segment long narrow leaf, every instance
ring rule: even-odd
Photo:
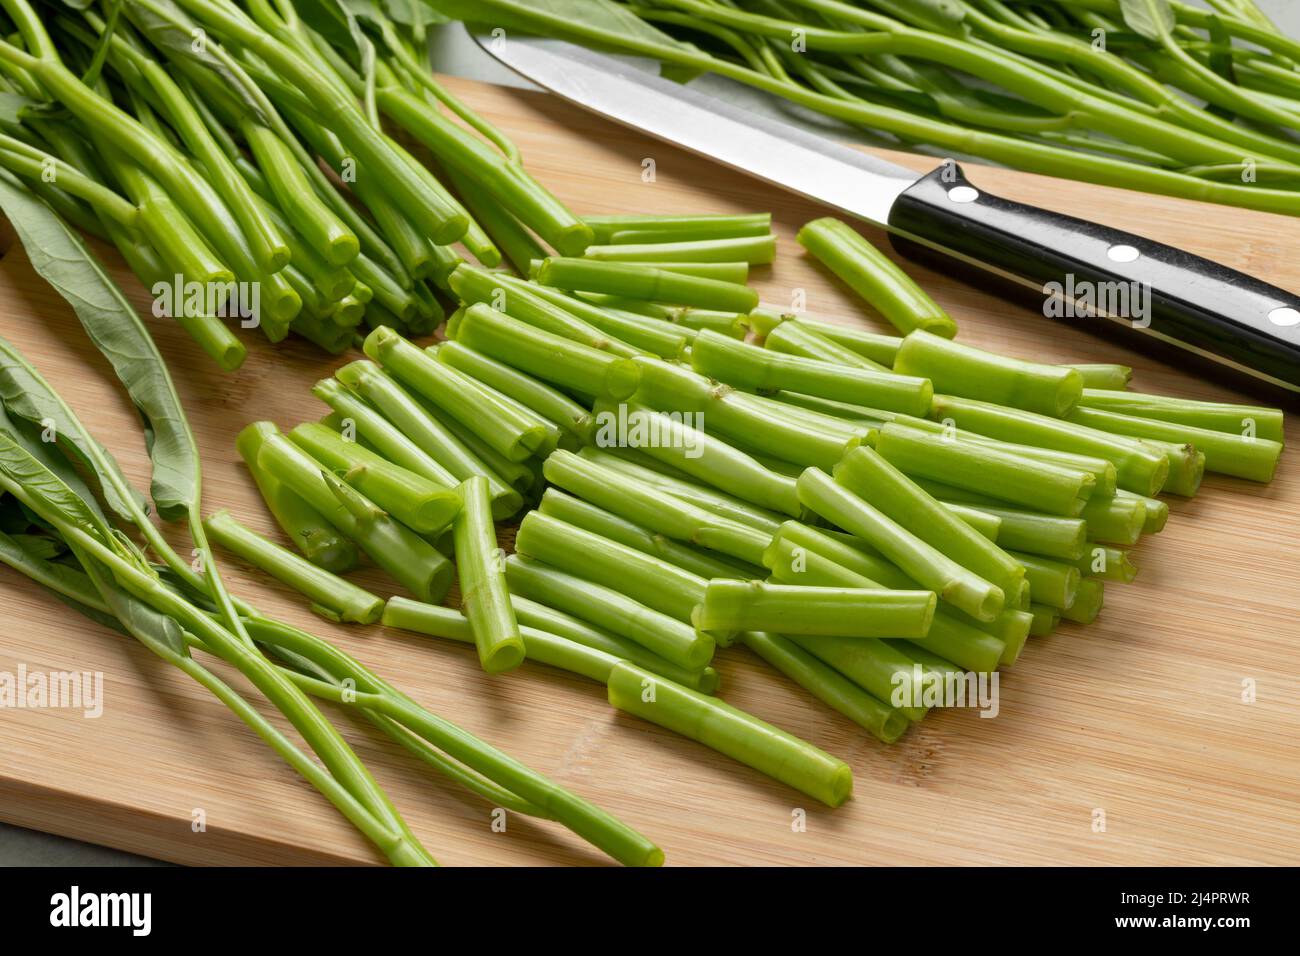
[[[146,441],[153,466],[151,493],[159,513],[170,521],[196,509],[199,489],[199,460],[196,446],[167,368],[143,322],[85,243],[44,202],[9,177],[0,177],[0,205],[14,226],[36,271],[60,293],[72,306],[88,336],[109,361],[144,420]],[[64,404],[49,390],[52,401],[42,397],[32,378],[34,371],[5,342],[0,373],[0,390],[17,415],[38,421],[51,416],[68,440],[79,446],[95,440],[59,417]],[[114,511],[129,519],[116,496],[115,481],[105,482],[105,495]],[[93,465],[94,455],[83,449],[85,463]],[[128,485],[119,470],[116,476],[124,487]]]
[[[6,433],[22,446],[48,469],[53,472],[81,498],[93,512],[106,532],[110,527],[108,517],[103,511],[97,498],[57,443],[42,440],[43,429],[21,418],[11,418],[2,402],[0,402],[0,432]]]
[[[9,490],[20,491],[31,499],[30,504],[44,519],[65,532],[69,545],[114,615],[131,634],[158,652],[184,655],[188,653],[180,627],[176,622],[129,595],[113,581],[111,574],[84,555],[71,538],[73,528],[89,533],[138,568],[149,569],[143,556],[124,539],[103,527],[91,505],[7,432],[0,432],[0,482],[14,485]]]
[[[124,520],[134,522],[137,514],[147,510],[147,501],[131,485],[107,451],[91,436],[81,428],[78,420],[62,399],[10,343],[0,337],[0,400],[11,416],[23,419],[42,429],[51,428],[55,436],[99,481],[104,499],[112,511]]]
[[[83,567],[114,615],[128,633],[166,660],[170,654],[189,656],[189,649],[185,642],[182,630],[176,620],[160,612],[127,592],[117,584],[108,570],[74,550]]]
[[[58,513],[62,519],[96,537],[107,546],[113,546],[115,537],[96,509],[26,448],[12,433],[0,430],[0,474],[15,483],[45,508]]]
[[[106,626],[121,630],[121,623],[105,610],[106,606],[88,576],[81,570],[63,563],[49,560],[33,553],[8,534],[0,531],[0,561],[44,587],[85,615]]]
[[[1172,32],[1176,24],[1176,17],[1168,0],[1120,0],[1119,6],[1124,23],[1131,29],[1147,39],[1158,43]]]

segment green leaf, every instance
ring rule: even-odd
[[[44,105],[41,101],[17,93],[7,92],[0,92],[0,122],[6,125],[15,126],[21,124],[25,113],[30,110],[38,109]]]
[[[368,16],[375,8],[366,0],[296,0],[295,5],[302,20],[334,47],[342,51],[352,64],[358,66],[364,63],[368,55],[373,55],[373,46],[358,22],[358,16]]]
[[[953,0],[875,0],[875,5],[885,14],[908,24],[948,35],[960,35],[966,32],[965,23],[966,9],[964,5]]]
[[[0,561],[51,591],[61,600],[92,620],[121,632],[123,628],[118,620],[95,605],[104,602],[91,579],[80,569],[48,560],[23,545],[19,538],[0,532]]]
[[[337,49],[361,77],[367,90],[373,87],[376,64],[375,45],[362,27],[362,20],[374,23],[373,32],[380,32],[379,25],[386,22],[382,13],[372,0],[297,0],[296,5],[303,22],[307,24],[329,44]]]
[[[1212,14],[1207,17],[1207,30],[1210,46],[1209,66],[1216,73],[1232,83],[1237,83],[1232,50],[1232,38],[1219,15]]]
[[[176,620],[162,613],[123,589],[103,566],[81,555],[85,570],[118,620],[127,632],[165,659],[177,655],[189,657],[189,649],[185,643],[182,629]]]
[[[87,617],[109,628],[135,637],[151,649],[165,657],[173,655],[189,656],[182,629],[176,621],[125,591],[102,565],[73,549],[82,564],[78,566],[46,560],[25,547],[17,538],[0,533],[0,562],[8,565],[54,593],[60,600]]]
[[[660,64],[659,74],[665,79],[684,85],[703,75],[704,71],[698,68],[664,62]]]
[[[0,405],[0,431],[10,436],[40,463],[54,474],[78,495],[96,515],[106,535],[111,527],[107,516],[101,508],[93,492],[85,482],[71,461],[65,455],[63,446],[42,440],[43,427],[21,418],[15,419],[8,415],[3,405]]]
[[[165,57],[185,70],[195,82],[205,70],[217,82],[204,84],[205,91],[219,93],[229,102],[235,101],[264,124],[270,124],[258,93],[250,89],[247,76],[233,65],[214,37],[206,35],[202,44],[195,44],[202,26],[193,20],[172,0],[148,0],[148,3],[132,2],[125,4],[124,12],[130,21]]]
[[[153,465],[152,496],[159,513],[170,521],[198,508],[200,457],[167,368],[144,324],[110,276],[80,238],[47,205],[9,177],[0,177],[0,204],[20,238],[34,267],[72,306],[88,336],[109,361],[145,422],[145,439]],[[99,475],[109,507],[128,520],[133,519],[115,489],[131,487],[107,451],[96,445],[98,457],[85,445],[95,440],[84,432],[61,400],[13,348],[0,339],[0,397],[20,416],[35,421],[52,418],[60,435],[79,449],[86,464],[94,467],[97,457],[111,463],[112,473]]]
[[[845,77],[838,81],[847,88],[861,93],[865,99],[935,118],[942,118],[943,114],[934,96],[928,93],[917,90],[896,90],[881,86],[862,77]]]
[[[388,18],[397,23],[419,32],[425,27],[448,22],[448,18],[439,13],[421,0],[382,0],[382,7]]]
[[[134,521],[136,512],[145,509],[145,499],[131,487],[111,456],[91,436],[84,432],[75,416],[48,384],[7,341],[0,337],[0,401],[11,415],[29,422],[33,427],[44,430],[49,425],[64,451],[74,455],[83,466],[92,472],[100,483],[102,496],[110,509],[125,521]],[[134,502],[126,500],[127,493],[134,498]]]
[[[1209,69],[1235,86],[1237,80],[1234,59],[1232,53],[1232,38],[1218,15],[1211,14],[1207,18],[1207,31],[1210,47],[1208,62]],[[1206,105],[1206,111],[1230,122],[1235,122],[1237,116],[1233,110],[1216,104],[1211,103]]]
[[[1118,0],[1123,20],[1129,28],[1147,39],[1158,43],[1170,36],[1176,24],[1176,18],[1169,0]]]
[[[126,631],[162,656],[189,655],[179,623],[125,591],[105,568],[74,545],[72,551],[83,570],[47,559],[30,547],[25,547],[20,538],[0,532],[0,560],[47,588],[79,612],[107,626]],[[7,432],[0,431],[0,474],[20,484],[25,493],[36,499],[35,504],[46,516],[87,531],[135,566],[148,570],[142,554],[99,523],[92,507]],[[112,615],[106,614],[98,605],[107,605]]]
[[[106,0],[107,8],[107,16],[104,30],[94,47],[90,64],[81,78],[83,83],[90,86],[96,85],[107,59],[108,53],[119,24],[124,0]]]
[[[107,547],[118,549],[117,538],[91,506],[57,475],[40,461],[8,431],[0,433],[0,475],[21,488],[24,494],[31,499],[30,505],[47,521],[73,526],[91,535]]]
[[[66,546],[61,540],[53,536],[44,534],[20,534],[12,535],[12,540],[29,553],[44,560],[51,560],[66,552]]]
[[[31,529],[32,522],[22,507],[13,496],[0,489],[0,531],[11,535],[25,533]]]
[[[690,48],[689,44],[682,43],[642,19],[629,9],[611,0],[473,0],[425,0],[429,5],[446,17],[486,27],[540,33],[547,35],[559,35],[564,33],[553,26],[539,29],[536,14],[551,16],[561,22],[581,23],[584,28],[606,32],[612,39],[631,38],[679,48]]]

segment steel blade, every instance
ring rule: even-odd
[[[752,176],[885,227],[894,199],[919,178],[917,173],[785,123],[759,115],[631,66],[621,61],[563,41],[546,38],[475,36],[480,45],[500,61],[549,91],[581,107]]]

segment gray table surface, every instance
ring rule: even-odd
[[[0,823],[0,866],[142,866],[159,865],[156,861],[110,849]],[[439,29],[433,39],[436,60],[442,72],[497,84],[524,87],[532,86],[488,56],[468,37],[460,25],[455,24]],[[1300,4],[1293,0],[1257,0],[1258,6],[1282,28],[1295,37],[1300,35]],[[705,77],[695,82],[706,84],[711,92],[733,100],[742,100],[746,106],[765,112],[771,111],[761,96],[731,84],[715,84]],[[791,120],[788,112],[782,111],[782,119]],[[1192,0],[1203,7],[1203,0]]]

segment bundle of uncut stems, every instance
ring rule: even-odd
[[[387,326],[412,334],[430,333],[445,317],[438,296],[464,253],[491,267],[507,255],[541,254],[534,234],[562,253],[579,252],[592,241],[591,232],[524,171],[515,147],[438,83],[425,63],[423,25],[433,17],[415,7],[386,15],[391,5],[371,2],[313,4],[310,16],[300,17],[291,0],[114,0],[69,4],[4,0],[0,46],[0,167],[23,180],[71,224],[113,245],[154,296],[156,315],[171,315],[224,369],[239,367],[247,352],[234,327],[256,325],[273,343],[293,332],[336,354],[349,348],[362,326]],[[480,223],[495,223],[498,247]],[[424,162],[429,151],[438,159],[436,172]]]
[[[553,0],[428,0],[438,10],[479,25],[556,37],[591,46],[655,59],[678,75],[708,72],[748,85],[857,127],[874,142],[943,155],[975,155],[1019,170],[1293,215],[1300,214],[1300,42],[1282,33],[1250,0],[1210,0],[1209,9],[1177,0],[724,0]]]
[[[331,413],[282,435],[268,422],[249,427],[240,447],[261,487],[279,487],[272,511],[306,558],[338,571],[355,559],[350,540],[412,593],[387,600],[383,623],[474,645],[483,668],[499,673],[531,659],[605,684],[610,703],[708,745],[833,806],[850,794],[852,774],[842,761],[718,699],[717,649],[740,644],[885,743],[895,741],[937,704],[936,688],[1014,664],[1030,636],[1096,620],[1107,588],[1133,580],[1140,537],[1162,530],[1170,510],[1160,495],[1193,496],[1206,469],[1260,482],[1271,479],[1282,448],[1282,415],[1276,409],[1191,401],[1129,391],[1124,366],[1057,366],[1009,358],[957,343],[953,318],[845,223],[823,218],[803,226],[799,243],[903,334],[882,334],[764,308],[743,278],[773,259],[769,216],[753,215],[588,217],[597,242],[581,256],[528,259],[528,279],[463,263],[447,279],[460,304],[448,319],[444,338],[422,348],[391,328],[376,328],[363,341],[365,355],[314,388]],[[499,552],[493,522],[518,522],[513,555]],[[405,537],[376,537],[358,518],[395,525]],[[459,580],[460,609],[441,606],[453,573]]]

